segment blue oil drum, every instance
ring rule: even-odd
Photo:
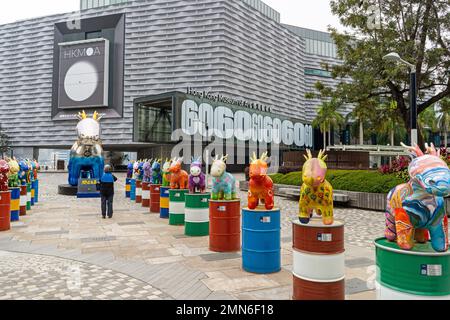
[[[126,181],[125,190],[125,194],[126,198],[130,198],[131,196],[131,178],[127,178]]]
[[[160,218],[165,219],[169,219],[170,214],[169,213],[169,194],[170,188],[168,187],[160,187]]]
[[[130,194],[130,199],[131,201],[135,201],[136,199],[136,181],[135,179],[131,179],[130,182],[131,187]]]
[[[34,181],[34,191],[35,189],[34,196],[34,203],[38,203],[39,193],[39,180],[37,179],[35,180]]]
[[[251,210],[247,208],[242,210],[242,249],[243,269],[248,272],[260,274],[267,274],[281,271],[281,215],[279,209],[268,210],[262,209]]]
[[[30,182],[31,186],[31,195],[30,200],[31,206],[34,206],[35,204],[35,180],[33,180]]]
[[[11,193],[11,197],[10,214],[11,222],[19,221],[20,211],[20,188],[18,187],[16,188],[10,188]]]

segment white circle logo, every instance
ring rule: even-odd
[[[92,48],[88,48],[86,51],[86,55],[88,56],[92,56],[94,53],[94,49]]]
[[[80,61],[71,66],[69,70],[67,71],[64,82],[64,88],[66,93],[68,97],[74,101],[79,102],[85,101],[93,95],[97,89],[99,80],[98,73],[95,66],[91,62]]]

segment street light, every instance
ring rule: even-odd
[[[208,123],[203,121],[199,119],[194,119],[194,122],[202,124],[205,128],[206,130],[206,134],[207,144],[205,148],[206,158],[205,162],[206,168],[206,187],[208,190],[209,184],[208,176],[209,166],[209,152],[208,148],[209,138],[209,127]],[[202,135],[202,150],[203,148],[203,133]]]
[[[401,63],[408,66],[410,69],[410,109],[411,117],[410,115],[411,137],[411,146],[418,143],[417,117],[417,73],[416,66],[408,62],[401,58],[399,54],[395,52],[391,52],[382,58],[387,61]]]

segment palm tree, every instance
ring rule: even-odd
[[[395,138],[398,137],[401,141],[406,134],[406,130],[404,126],[404,123],[398,111],[396,101],[392,101],[389,103],[380,104],[380,106],[375,113],[377,118],[372,121],[375,125],[375,131],[379,134],[384,135],[388,134],[388,138],[391,146],[395,146]]]
[[[372,115],[373,111],[372,111],[374,107],[372,103],[368,102],[360,102],[353,110],[349,115],[348,113],[346,120],[347,122],[351,122],[353,121],[358,123],[359,125],[359,143],[360,145],[364,145],[364,123],[370,119]]]
[[[328,131],[328,141],[331,146],[331,131],[335,128],[344,123],[344,118],[337,110],[341,107],[341,103],[336,99],[334,98],[329,101],[324,101],[317,111],[317,115],[312,124],[314,128],[319,128],[323,134],[324,149],[327,147],[327,140],[326,142],[327,133]]]
[[[447,147],[448,145],[448,133],[450,126],[450,98],[444,98],[440,103],[440,114],[438,117],[438,127],[442,129],[444,137],[444,146]]]
[[[430,133],[435,133],[439,131],[437,118],[435,110],[435,106],[433,105],[428,108],[419,115],[418,119],[418,123],[419,129],[422,134],[425,141],[430,142]],[[427,132],[428,129],[430,132]]]

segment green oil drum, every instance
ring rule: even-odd
[[[450,299],[450,252],[440,253],[433,250],[430,243],[422,244],[416,244],[413,250],[409,251],[403,250],[394,242],[390,242],[384,238],[375,240],[376,252],[377,276],[377,295],[379,300],[444,299]]]
[[[190,192],[186,189],[171,189],[169,192],[169,225],[177,226],[178,225],[185,225],[185,195]]]
[[[206,193],[202,194],[185,194],[185,235],[194,237],[209,236],[209,200],[211,196],[210,193]]]
[[[31,185],[31,183],[27,183],[27,202],[26,207],[27,211],[31,210],[31,199],[32,193],[31,188],[32,190]]]

